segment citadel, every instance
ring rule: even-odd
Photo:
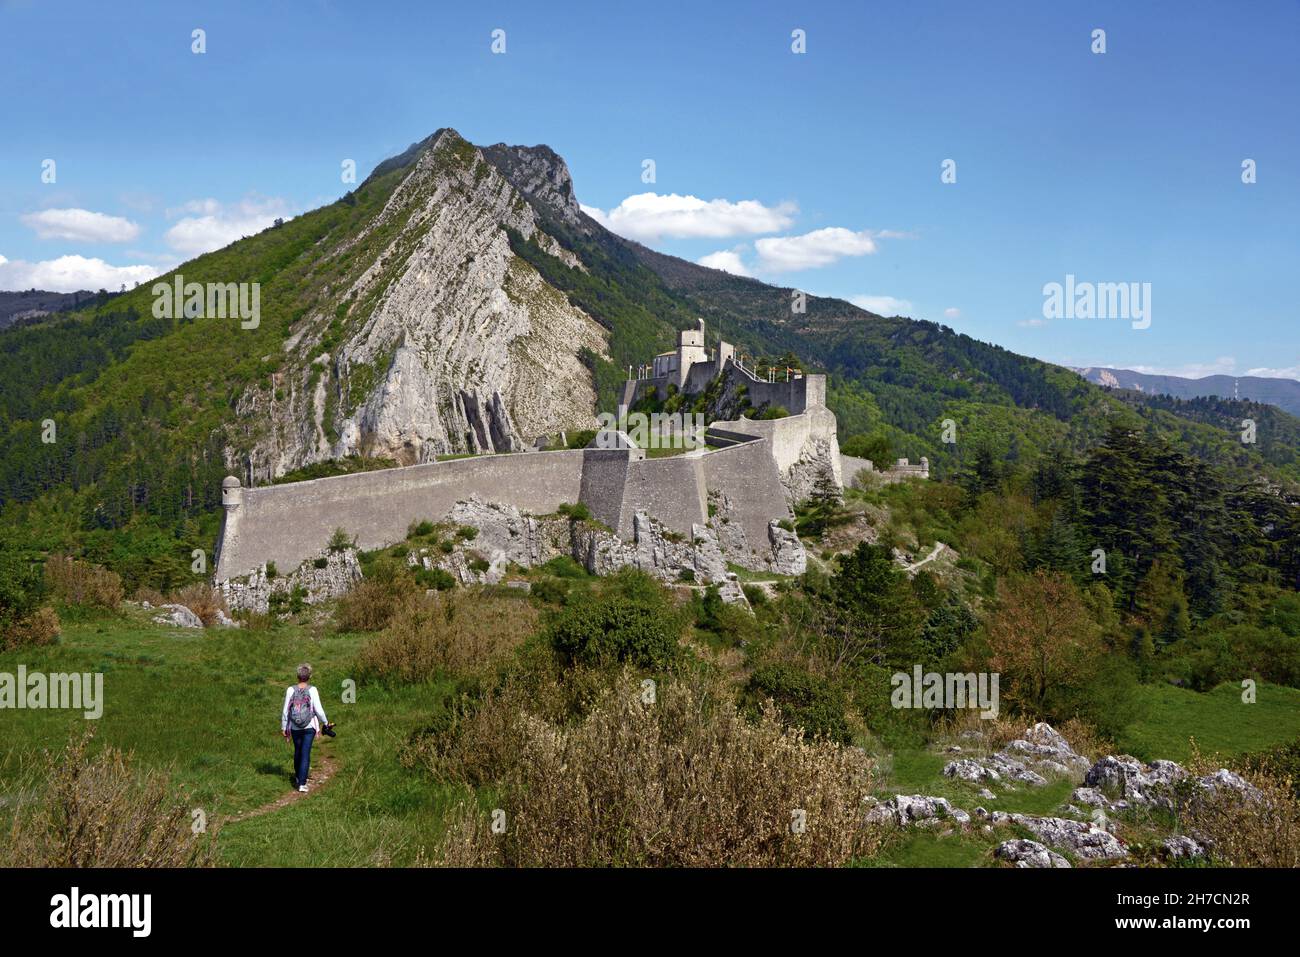
[[[733,566],[756,572],[800,575],[807,565],[803,546],[794,531],[794,506],[819,489],[843,490],[846,479],[873,468],[869,461],[840,456],[835,415],[825,406],[826,376],[790,370],[760,379],[726,341],[707,348],[703,320],[697,328],[680,331],[677,348],[630,372],[620,400],[619,423],[638,401],[697,398],[707,390],[725,407],[745,410],[734,418],[709,421],[699,448],[683,441],[677,454],[651,455],[624,431],[610,428],[608,417],[587,447],[550,449],[540,440],[531,451],[486,454],[279,485],[245,488],[231,475],[222,484],[223,518],[214,576],[230,607],[263,610],[274,592],[300,587],[309,602],[338,594],[360,575],[353,551],[326,548],[336,529],[342,529],[359,550],[371,550],[403,542],[412,523],[430,521],[477,529],[471,547],[440,554],[410,554],[408,562],[451,572],[461,583],[502,581],[512,565],[528,567],[567,553],[597,575],[631,565],[665,580],[719,585],[724,599],[744,601]],[[916,467],[902,460],[882,478],[929,477],[925,459]],[[571,520],[576,505],[589,520]]]

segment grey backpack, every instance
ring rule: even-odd
[[[289,726],[295,730],[305,730],[312,725],[314,713],[310,693],[310,685],[306,688],[297,688],[293,691],[289,706]]]

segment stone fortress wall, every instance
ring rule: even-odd
[[[412,522],[446,520],[458,503],[474,499],[538,516],[556,513],[562,503],[580,503],[624,541],[633,541],[638,511],[659,523],[665,531],[688,540],[711,521],[728,560],[760,571],[774,566],[774,552],[785,547],[784,537],[773,525],[793,518],[792,504],[807,496],[816,474],[830,473],[838,486],[841,480],[834,414],[824,407],[825,377],[810,374],[779,383],[760,382],[745,370],[751,389],[766,389],[759,401],[772,401],[796,413],[782,419],[717,422],[708,432],[710,448],[651,459],[639,448],[597,448],[493,454],[271,486],[243,488],[233,476],[223,483],[224,520],[214,570],[218,582],[244,577],[272,561],[281,573],[290,573],[304,561],[321,554],[334,530],[341,527],[364,550],[401,542]],[[701,330],[684,332],[675,367],[661,356],[655,361],[690,385],[696,376],[719,363],[706,361]],[[722,342],[714,354],[731,366],[732,347]]]

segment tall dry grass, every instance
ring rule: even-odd
[[[486,673],[536,629],[539,613],[525,598],[508,595],[461,591],[409,596],[396,607],[384,629],[362,647],[358,662],[359,675],[390,683],[418,683],[443,673],[466,676]]]
[[[47,645],[52,643],[59,637],[61,630],[61,623],[55,610],[48,606],[42,606],[28,615],[9,622],[7,626],[0,621],[0,651],[8,651],[23,647]]]
[[[45,574],[46,583],[53,595],[66,604],[90,606],[113,610],[119,608],[124,597],[121,576],[103,567],[62,554],[51,554],[45,563]]]
[[[38,797],[16,807],[6,841],[0,842],[0,867],[186,867],[215,865],[215,828],[201,834],[193,834],[191,813],[171,785],[168,775],[157,771],[140,772],[133,768],[131,756],[109,746],[92,755],[89,750],[93,731],[72,740],[61,754],[47,754],[43,780],[34,782]]]
[[[1300,804],[1289,776],[1267,768],[1242,769],[1242,776],[1259,790],[1256,795],[1244,794],[1227,787],[1192,794],[1182,805],[1180,817],[1184,831],[1203,843],[1207,843],[1216,862],[1234,867],[1258,867],[1291,868],[1300,867]],[[1193,744],[1192,755],[1187,766],[1194,776],[1210,773],[1223,766],[1222,762],[1205,758]]]
[[[644,703],[641,681],[626,672],[585,718],[567,728],[520,711],[512,728],[521,744],[497,783],[497,806],[506,812],[504,834],[492,833],[492,819],[467,800],[453,811],[440,862],[454,866],[840,866],[877,850],[880,833],[864,824],[864,800],[871,790],[872,761],[859,749],[813,740],[784,728],[770,704],[756,723],[740,715],[725,686],[695,676],[659,685],[654,704]]]

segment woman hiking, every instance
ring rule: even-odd
[[[292,740],[294,747],[294,783],[300,792],[308,792],[307,784],[310,768],[311,748],[317,732],[329,725],[317,688],[309,683],[312,672],[311,665],[304,663],[297,670],[298,683],[287,688],[282,711],[282,731],[286,740]]]

